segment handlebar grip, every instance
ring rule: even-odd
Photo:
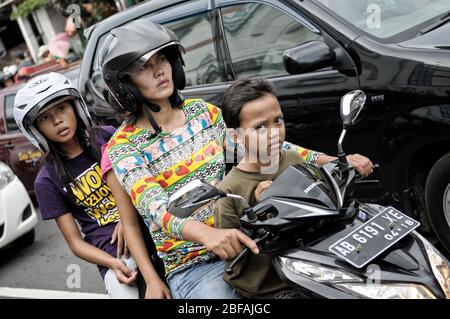
[[[236,263],[242,259],[250,250],[247,246],[232,262],[226,269],[226,273],[229,274],[231,274],[233,270],[232,270]],[[267,233],[266,232],[263,236],[255,239],[254,241],[257,246],[259,242],[265,239],[266,239],[269,234]]]

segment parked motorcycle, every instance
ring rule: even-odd
[[[406,298],[434,299],[439,298],[450,298],[450,265],[447,259],[427,240],[414,230],[421,224],[395,208],[357,201],[352,196],[356,181],[361,178],[347,160],[342,144],[347,132],[356,122],[365,104],[365,93],[358,90],[346,94],[341,101],[341,115],[343,130],[338,142],[338,160],[320,167],[306,164],[291,166],[280,175],[262,195],[260,202],[251,208],[242,197],[232,194],[227,194],[210,185],[199,180],[192,181],[173,194],[169,201],[169,211],[184,218],[211,200],[228,197],[243,201],[246,205],[245,214],[241,219],[241,228],[258,244],[261,253],[270,253],[274,255],[273,264],[280,277],[303,296],[315,298],[373,298],[377,299]],[[226,271],[231,272],[233,266],[249,251],[247,247],[234,260]]]

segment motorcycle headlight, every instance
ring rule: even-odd
[[[341,289],[346,290],[351,293],[356,293],[362,296],[373,299],[437,299],[426,287],[421,285],[407,284],[374,284],[370,283],[362,284],[345,284],[337,284]]]
[[[331,284],[335,283],[358,282],[363,282],[363,279],[353,274],[340,270],[324,266],[314,263],[307,262],[303,260],[296,260],[284,257],[280,257],[281,262],[292,272],[305,277],[321,283],[326,283]]]
[[[416,234],[421,241],[424,245],[433,273],[445,295],[446,295],[446,298],[450,299],[450,267],[449,262],[431,243],[422,236],[418,234]]]
[[[0,189],[1,189],[11,182],[14,178],[15,175],[14,174],[11,169],[7,165],[2,162],[0,162]]]
[[[434,299],[436,298],[425,286],[412,284],[376,284],[366,280],[354,274],[341,270],[302,260],[296,260],[284,257],[280,257],[280,259],[287,269],[294,273],[318,282],[331,285],[340,290],[362,297],[376,299]]]

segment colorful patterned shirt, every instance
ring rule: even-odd
[[[167,276],[176,269],[184,268],[194,263],[211,258],[204,246],[194,242],[183,240],[182,229],[187,220],[193,219],[211,226],[214,226],[214,208],[213,203],[185,219],[176,217],[166,210],[169,196],[187,183],[195,179],[201,179],[215,185],[224,178],[225,168],[224,143],[227,131],[226,126],[219,108],[200,99],[186,99],[182,106],[186,120],[183,126],[171,132],[162,132],[155,137],[151,136],[152,132],[129,124],[123,124],[112,137],[107,147],[112,166],[120,182],[131,198],[135,206],[148,224],[160,256],[164,262]],[[314,157],[312,152],[289,144],[289,148],[297,150],[305,159]]]
[[[171,132],[163,132],[151,139],[151,131],[124,124],[117,131],[111,139],[108,145],[108,154],[115,172],[120,182],[131,198],[135,206],[144,217],[147,222],[159,253],[164,262],[167,274],[182,266],[187,266],[195,262],[210,258],[204,246],[182,239],[182,227],[190,219],[194,219],[209,225],[213,226],[214,222],[212,204],[186,219],[179,218],[171,214],[166,209],[167,202],[170,194],[193,179],[202,179],[214,185],[224,178],[225,166],[223,145],[226,132],[226,127],[219,108],[200,100],[186,99],[182,107],[186,120],[183,126]]]

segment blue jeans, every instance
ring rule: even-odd
[[[172,296],[175,299],[239,299],[241,298],[229,284],[223,280],[224,262],[215,260],[216,261],[203,262],[196,264],[191,267],[169,275],[168,279],[167,279]]]

